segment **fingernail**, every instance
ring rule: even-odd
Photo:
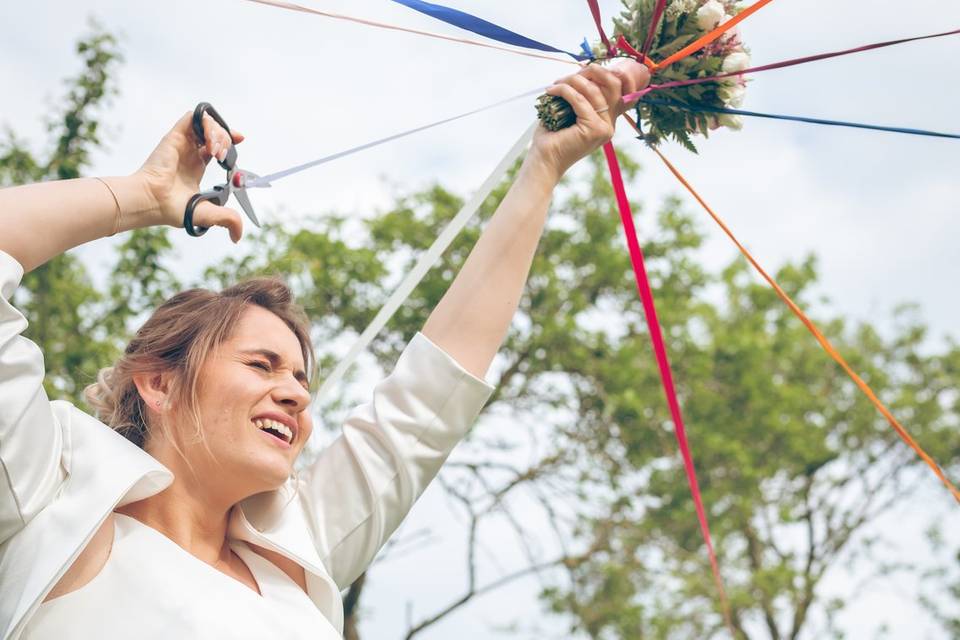
[[[212,153],[213,156],[218,156],[221,147],[221,143],[220,142],[216,142]]]

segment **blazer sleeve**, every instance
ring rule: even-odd
[[[0,365],[0,545],[17,532],[51,501],[67,475],[62,465],[63,437],[60,425],[54,414],[43,387],[45,369],[43,356],[36,344],[21,335],[29,323],[10,301],[23,276],[23,267],[13,258],[0,250]]]
[[[391,374],[375,386],[371,401],[353,410],[344,424],[342,434],[326,449],[301,478],[300,495],[311,524],[315,543],[328,571],[340,588],[346,588],[363,572],[438,471],[454,447],[471,427],[493,390],[492,386],[468,373],[452,358],[419,332],[405,349]]]

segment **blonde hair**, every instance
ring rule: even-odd
[[[148,421],[145,404],[134,382],[134,375],[164,373],[170,374],[170,385],[167,391],[168,402],[176,417],[189,420],[194,426],[193,439],[205,443],[198,408],[199,373],[206,359],[214,349],[230,337],[242,314],[249,305],[259,306],[275,314],[288,326],[298,339],[308,373],[314,371],[314,359],[307,318],[301,307],[294,302],[290,289],[279,278],[254,278],[218,292],[202,289],[192,289],[177,294],[162,304],[137,332],[115,365],[100,370],[96,382],[85,388],[84,395],[99,419],[142,449],[151,436],[161,436],[170,441],[178,453],[183,456],[178,437],[166,420]]]

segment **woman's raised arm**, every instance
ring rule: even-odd
[[[564,78],[547,90],[549,94],[561,96],[572,105],[577,115],[577,123],[570,128],[551,133],[540,127],[516,180],[489,223],[454,281],[425,324],[423,333],[473,375],[483,378],[504,339],[519,302],[545,222],[552,191],[566,170],[578,160],[599,147],[613,135],[615,118],[625,111],[621,96],[641,89],[649,83],[648,69],[632,61],[611,71],[592,64],[578,74]]]
[[[197,190],[206,164],[213,156],[222,157],[229,146],[229,135],[207,115],[204,121],[206,145],[200,148],[191,132],[192,111],[184,116],[162,140],[141,168],[128,177],[90,178],[48,182],[0,189],[0,249],[18,261],[27,272],[72,248],[92,240],[130,229],[165,224],[181,228],[185,203]],[[204,201],[196,208],[195,223],[204,226],[220,225],[227,228],[236,243],[242,234],[242,223],[238,213]],[[235,133],[232,140],[238,144],[244,137]]]

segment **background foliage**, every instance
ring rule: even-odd
[[[410,639],[490,590],[533,572],[544,577],[543,606],[570,622],[571,631],[593,638],[710,638],[725,634],[630,270],[611,193],[600,158],[594,158],[559,191],[519,314],[497,362],[498,387],[479,424],[438,480],[466,517],[465,591],[446,602],[417,604],[436,611],[397,633]],[[670,198],[652,215],[635,202],[650,273],[694,449],[694,453],[739,636],[746,638],[841,637],[832,618],[848,601],[817,591],[826,575],[861,563],[880,575],[912,571],[877,552],[881,539],[863,535],[880,514],[915,497],[917,484],[933,483],[912,454],[767,287],[757,282],[739,259],[718,273],[707,272],[696,259],[703,233],[678,201]],[[392,207],[362,222],[335,214],[310,219],[297,232],[269,226],[243,243],[236,255],[210,266],[199,283],[180,282],[170,267],[176,256],[166,228],[137,231],[121,239],[104,287],[95,287],[83,264],[68,253],[27,275],[15,301],[31,321],[29,333],[46,355],[48,393],[80,403],[81,390],[116,354],[143,314],[184,285],[220,286],[259,273],[283,274],[311,316],[322,369],[333,367],[337,338],[362,331],[398,280],[463,203],[458,195],[436,185],[398,198]],[[925,328],[915,309],[903,308],[892,333],[827,315],[818,319],[823,330],[952,478],[960,476],[960,432],[958,428],[960,348],[954,343],[924,349]],[[76,48],[83,70],[69,82],[62,109],[50,117],[51,150],[37,155],[9,129],[0,147],[0,185],[82,176],[101,137],[101,122],[113,92],[112,72],[122,60],[116,38],[95,26]],[[478,221],[463,233],[371,347],[378,366],[387,369],[442,295],[508,186],[508,180],[486,201]],[[477,575],[478,552],[488,521],[509,522],[521,547],[534,535],[551,537],[553,556],[528,544],[526,568],[485,583]],[[924,576],[923,599],[948,634],[956,632],[957,570],[945,567]],[[793,298],[808,307],[818,278],[815,258],[782,266],[776,277]],[[349,592],[347,636],[357,637],[363,581]],[[516,425],[509,435],[483,428],[493,417]],[[548,532],[533,531],[535,519],[517,506],[534,504]],[[641,168],[628,156],[620,158],[630,180]]]

